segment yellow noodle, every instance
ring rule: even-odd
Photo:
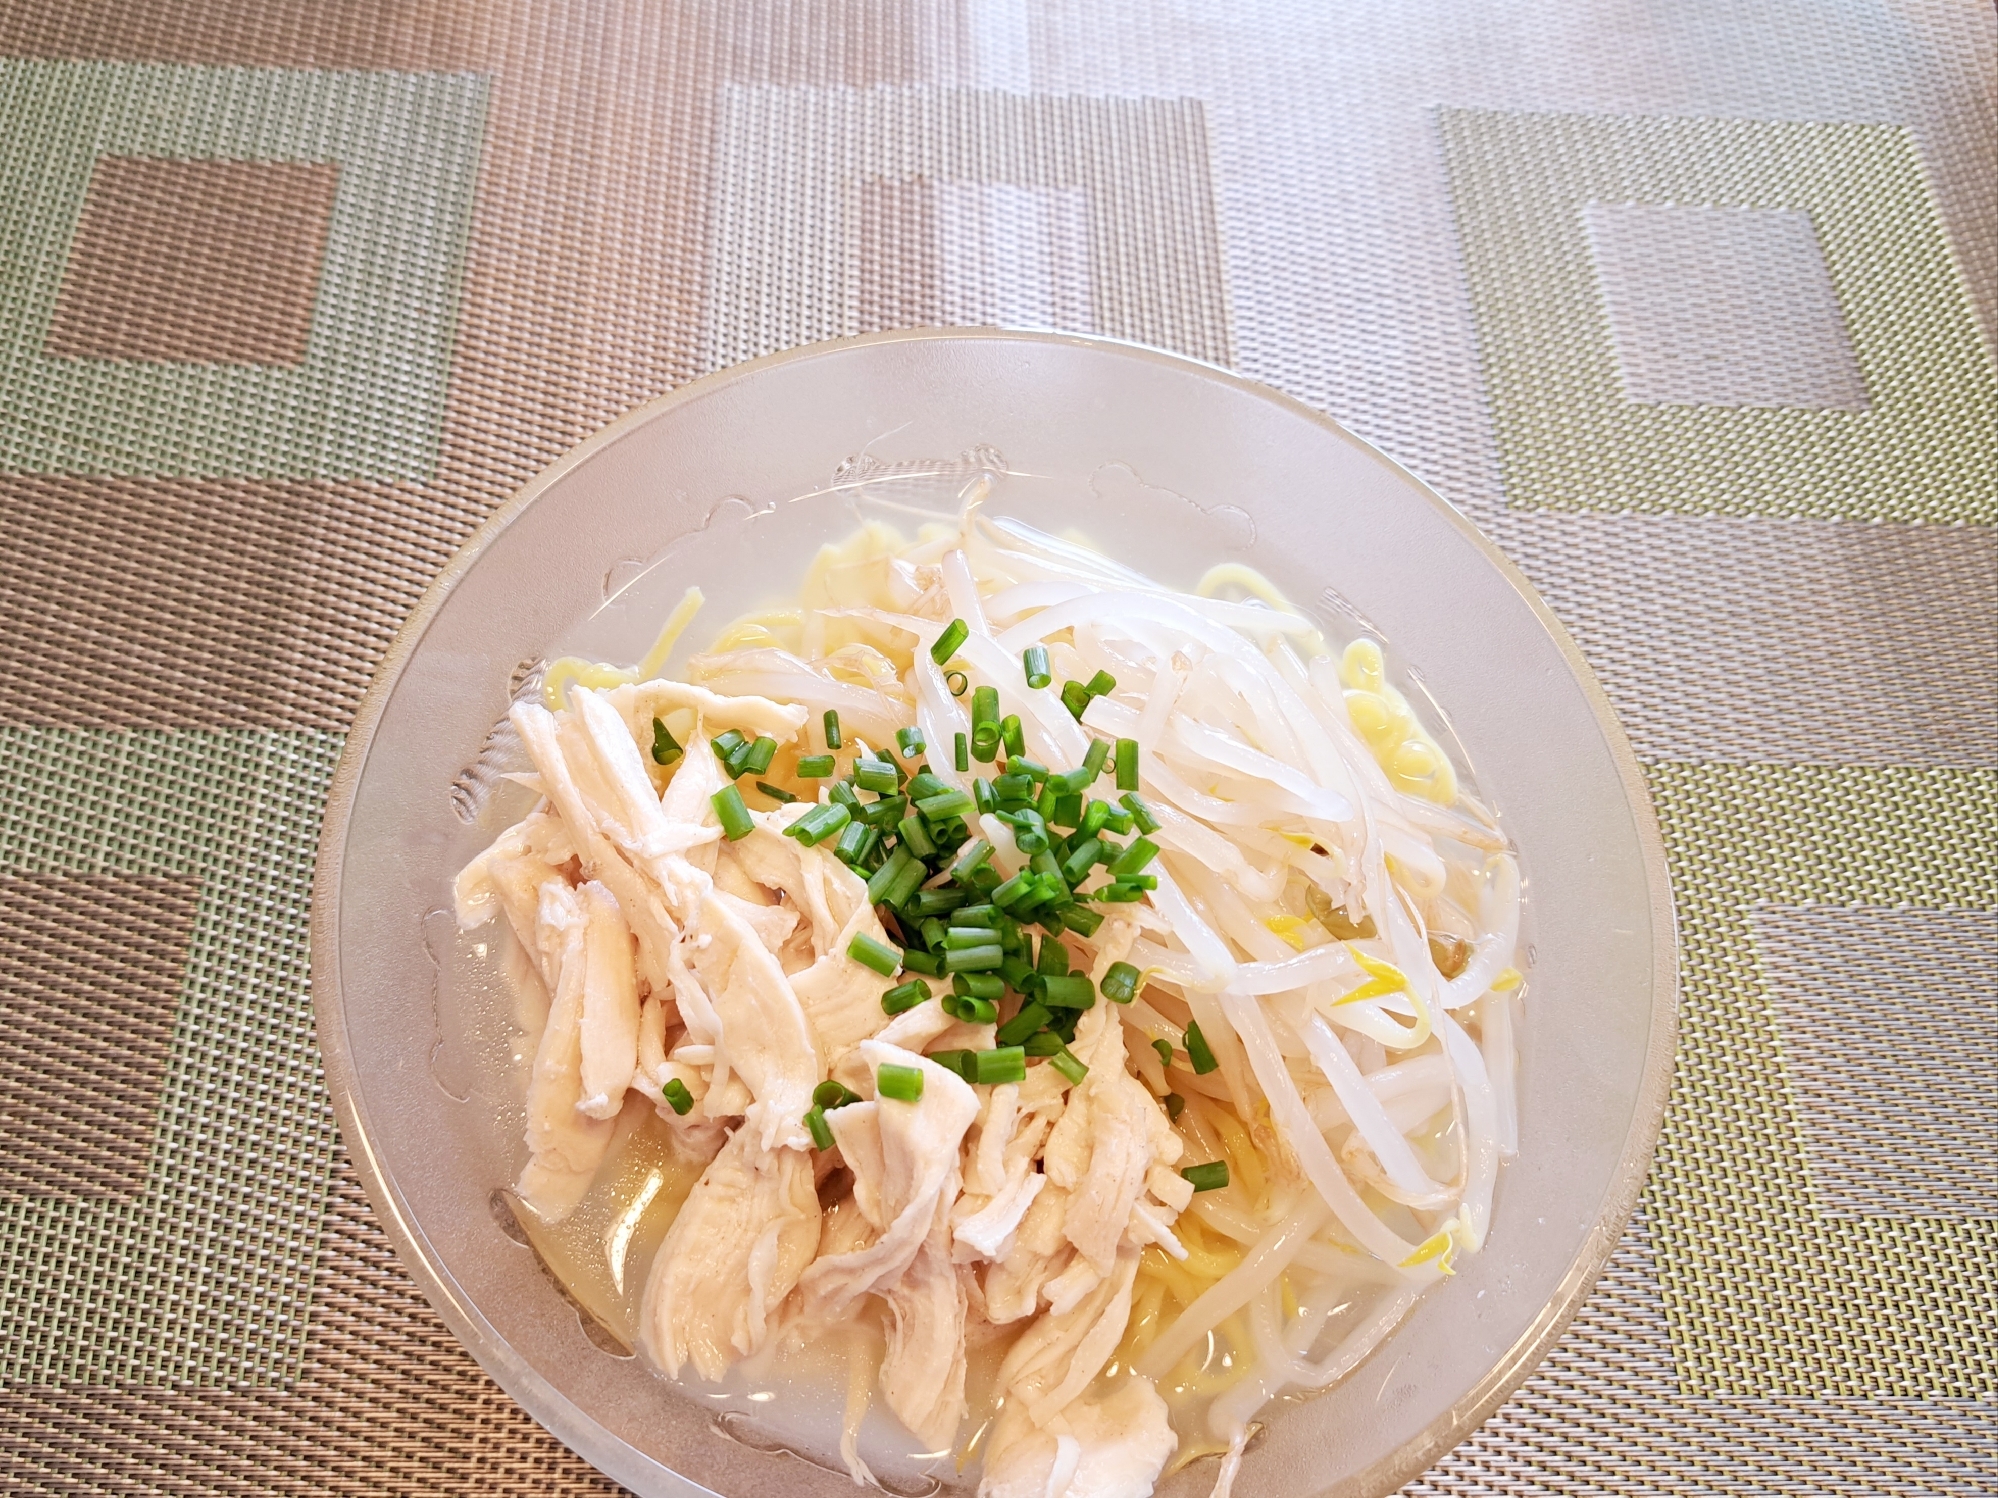
[[[665,621],[654,643],[637,668],[638,680],[649,680],[659,675],[679,638],[704,603],[704,594],[698,586],[690,586]]]

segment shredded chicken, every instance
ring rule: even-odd
[[[820,1214],[810,1154],[801,1150],[764,1148],[750,1129],[736,1130],[690,1193],[653,1262],[640,1310],[640,1334],[647,1353],[674,1376],[688,1360],[703,1379],[718,1380],[738,1357],[753,1355],[764,1346],[777,1311],[816,1252],[820,1236]]]

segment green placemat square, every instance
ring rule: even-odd
[[[1536,114],[1446,109],[1438,113],[1510,506],[1988,524],[1998,513],[1998,368],[1982,339],[1909,130],[1899,126],[1718,119]],[[1867,396],[1867,409],[1787,409],[1636,401],[1627,395],[1587,226],[1590,207],[1629,204],[1786,210],[1809,214]],[[1678,301],[1697,296],[1699,288],[1676,287]]]
[[[435,466],[488,86],[476,75],[306,71],[119,63],[0,60],[0,114],[11,127],[0,141],[0,472],[393,479],[426,478]],[[117,157],[335,163],[338,179],[304,359],[296,365],[50,357],[44,350],[95,163]]]

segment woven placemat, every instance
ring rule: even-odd
[[[397,622],[471,528],[547,461],[630,406],[733,360],[824,336],[934,321],[1036,323],[1136,338],[1232,365],[1330,411],[1430,480],[1520,561],[1584,646],[1645,759],[1669,845],[1685,948],[1682,1060],[1656,1168],[1636,1220],[1582,1316],[1521,1392],[1411,1493],[1988,1493],[1998,1489],[1998,1186],[1998,544],[1998,209],[1998,19],[1968,0],[1705,0],[1635,9],[1572,0],[1231,8],[1021,0],[608,0],[383,6],[364,0],[15,0],[0,13],[0,1490],[27,1493],[555,1493],[616,1491],[525,1417],[461,1352],[398,1268],[340,1150],[311,1039],[304,914],[318,812],[342,733]]]

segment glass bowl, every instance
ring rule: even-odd
[[[1520,574],[1441,498],[1367,444],[1302,404],[1223,370],[1136,346],[1063,335],[955,329],[890,333],[793,350],[709,376],[633,412],[560,459],[496,514],[446,568],[395,640],[357,717],[327,805],[313,899],[313,989],[330,1090],[363,1184],[411,1274],[472,1354],[541,1423],[596,1467],[642,1495],[843,1495],[850,1479],[777,1447],[752,1405],[668,1385],[573,1304],[525,1244],[504,1195],[523,1158],[505,994],[448,917],[450,876],[524,807],[496,725],[537,662],[567,652],[636,660],[679,591],[698,582],[710,604],[690,636],[791,589],[816,546],[850,531],[859,500],[942,505],[979,469],[1005,469],[994,508],[1090,536],[1124,560],[1184,587],[1219,560],[1255,565],[1340,634],[1374,631],[1434,704],[1519,848],[1529,883],[1530,985],[1520,1037],[1520,1155],[1502,1171],[1489,1239],[1354,1374],[1324,1394],[1272,1410],[1235,1487],[1240,1498],[1382,1494],[1415,1476],[1474,1428],[1526,1376],[1576,1310],[1621,1234],[1648,1166],[1668,1086],[1675,1033],[1676,946],[1662,849],[1637,762],[1578,651]],[[1215,1469],[1204,1461],[1162,1484],[1166,1495],[1204,1493]]]

